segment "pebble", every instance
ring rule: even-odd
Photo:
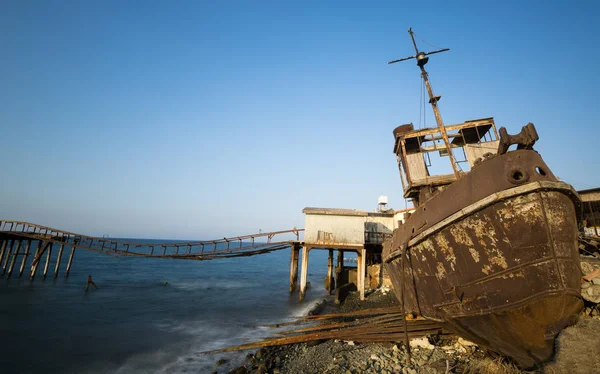
[[[457,343],[463,346],[476,346],[476,344],[472,342],[462,338],[463,337],[459,337]]]
[[[421,338],[411,339],[409,343],[411,347],[417,348],[422,348],[431,350],[435,348],[428,340],[426,336]],[[414,350],[417,351],[417,349]]]
[[[586,289],[585,290],[582,294],[583,298],[588,301],[595,303],[600,303],[600,285],[592,284],[591,286]]]

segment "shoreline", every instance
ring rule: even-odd
[[[247,354],[244,364],[230,371],[220,371],[218,365],[213,374],[264,374],[268,373],[277,374],[293,373],[312,374],[345,374],[368,373],[388,374],[399,373],[406,374],[429,373],[433,374],[446,373],[499,373],[515,374],[530,373],[589,373],[600,369],[600,345],[596,344],[600,331],[600,316],[586,316],[583,311],[580,320],[574,325],[562,331],[557,340],[557,352],[554,359],[535,371],[524,371],[519,369],[506,358],[484,348],[456,336],[428,336],[410,339],[412,357],[409,360],[404,341],[377,343],[361,343],[349,341],[326,340],[266,347]],[[342,305],[334,305],[332,297],[327,297],[310,309],[307,315],[348,312],[371,308],[397,306],[398,302],[391,289],[381,288],[368,292],[364,301],[359,301],[357,292],[351,293]],[[594,349],[590,352],[589,345],[594,345]]]

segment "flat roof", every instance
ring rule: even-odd
[[[600,192],[600,187],[596,187],[598,188],[587,189],[585,190],[581,190],[577,191],[579,195],[583,194],[594,193]]]
[[[394,213],[392,210],[388,213],[384,212],[368,212],[360,210],[353,209],[335,208],[325,208],[309,207],[305,207],[301,212],[306,214],[323,215],[327,215],[350,216],[360,216],[365,217],[369,216],[374,217],[393,217]]]

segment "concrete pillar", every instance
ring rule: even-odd
[[[48,270],[51,257],[51,253],[53,245],[53,243],[50,243],[49,247],[47,249],[47,254],[46,261],[43,274],[43,279],[45,279],[47,275],[47,272]]]
[[[74,255],[75,250],[75,246],[73,246],[69,257],[68,264],[66,270],[66,277],[68,277],[70,272],[71,267]]]
[[[298,279],[298,269],[299,261],[300,247],[298,243],[293,243],[291,249],[290,275],[290,293],[292,293],[296,290]]]
[[[56,265],[55,267],[54,278],[55,279],[57,278],[60,266],[61,259],[64,247],[64,243],[61,243],[58,254]]]
[[[365,292],[365,282],[366,260],[366,250],[367,249],[363,248],[359,250],[358,255],[357,278],[357,287],[359,291],[360,296],[360,300],[364,300]]]
[[[23,241],[19,240],[17,246],[17,247],[13,252],[11,261],[7,276],[7,280],[8,279],[11,277],[14,267],[16,260],[16,258],[19,253],[22,242]]]
[[[4,257],[7,246],[8,246],[9,240],[5,240],[2,242],[2,246],[0,250],[0,264],[1,264]]]
[[[300,294],[299,298],[301,302],[304,299],[306,291],[307,279],[308,269],[308,265],[309,253],[310,247],[306,246],[304,246],[302,252],[302,266],[301,271],[300,290]]]
[[[21,277],[24,270],[25,266],[30,250],[31,243],[31,239],[30,238],[27,242],[25,251],[22,262],[19,272],[19,277]]]
[[[331,293],[334,288],[333,269],[333,249],[329,249],[328,262],[328,268],[326,280],[326,288],[329,292],[330,295]]]
[[[344,265],[344,251],[340,249],[338,249],[337,252],[337,263],[336,267],[341,269]]]

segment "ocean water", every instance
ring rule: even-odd
[[[0,363],[1,373],[210,373],[217,369],[215,362],[222,357],[230,361],[218,369],[219,374],[243,363],[246,352],[204,355],[204,351],[245,343],[273,335],[274,331],[264,325],[292,320],[294,316],[305,315],[314,304],[326,296],[323,281],[327,268],[327,251],[313,250],[310,254],[308,279],[312,285],[304,302],[299,302],[297,293],[289,295],[289,249],[252,257],[198,261],[120,257],[80,250],[75,253],[70,276],[65,279],[64,270],[70,249],[65,248],[61,272],[56,280],[52,279],[54,263],[50,265],[47,279],[42,281],[42,265],[33,283],[28,280],[28,266],[22,278],[18,278],[18,260],[12,279],[0,278]],[[92,275],[98,289],[85,290],[88,273]]]

